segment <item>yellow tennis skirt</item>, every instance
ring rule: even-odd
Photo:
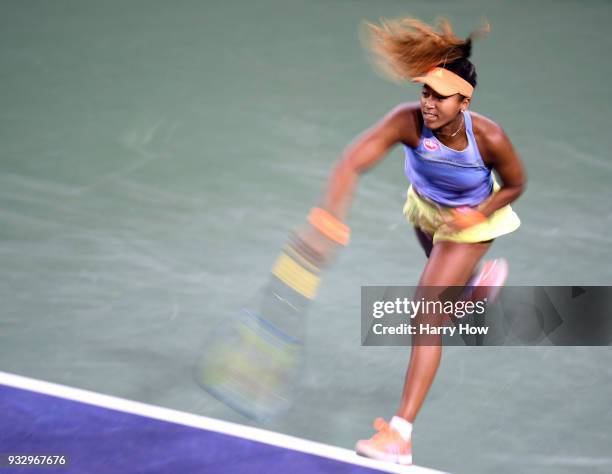
[[[515,231],[520,225],[520,220],[509,204],[502,207],[489,216],[487,221],[459,231],[454,231],[445,224],[440,215],[446,209],[442,206],[439,207],[418,195],[411,185],[407,192],[407,199],[403,209],[404,214],[409,222],[433,237],[434,244],[438,241],[449,241],[463,243],[473,243],[487,241]],[[499,186],[495,181],[494,186],[494,193],[499,190]]]

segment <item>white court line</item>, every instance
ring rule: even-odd
[[[267,430],[247,426],[142,403],[134,401],[25,377],[0,371],[0,384],[62,398],[100,407],[206,430],[263,443],[279,447],[379,470],[385,472],[404,474],[445,474],[440,471],[416,466],[402,466],[378,461],[362,457],[349,450],[303,439]]]

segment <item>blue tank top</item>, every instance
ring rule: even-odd
[[[467,206],[476,206],[488,197],[493,191],[493,177],[489,168],[485,165],[479,152],[472,128],[472,122],[469,112],[463,112],[465,127],[467,135],[468,145],[464,150],[458,151],[447,147],[438,140],[430,129],[424,125],[418,145],[415,149],[404,144],[406,154],[405,165],[405,174],[418,194],[441,205],[450,207]]]

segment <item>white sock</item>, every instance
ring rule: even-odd
[[[391,420],[390,427],[399,433],[402,438],[406,441],[411,440],[412,427],[413,425],[405,419],[397,416],[394,416]]]

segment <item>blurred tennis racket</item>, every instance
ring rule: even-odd
[[[327,261],[338,241],[337,235],[322,232],[310,224],[306,230],[293,235],[276,260],[266,285],[253,303],[245,306],[237,317],[227,322],[215,332],[194,367],[194,376],[197,383],[213,396],[235,410],[250,418],[260,421],[269,419],[287,410],[290,405],[295,378],[299,365],[303,340],[305,317],[310,302],[314,299],[320,280],[320,273],[323,262]]]

